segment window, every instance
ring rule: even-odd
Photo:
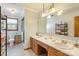
[[[8,31],[18,31],[18,19],[14,18],[7,18],[7,27]]]

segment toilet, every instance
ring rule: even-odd
[[[10,46],[13,46],[14,44],[14,39],[9,39]]]

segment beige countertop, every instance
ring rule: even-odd
[[[49,39],[49,36],[44,36],[40,37],[35,35],[34,36],[30,36],[33,38],[46,44],[62,52],[71,56],[79,56],[79,48],[73,47],[71,47],[69,50],[68,48],[64,49],[62,48],[64,47],[63,44],[60,46],[59,46],[51,40],[55,39],[56,41],[60,40],[65,39],[63,40],[70,41],[71,42],[72,40],[72,43],[78,42],[77,43],[79,42],[79,38],[70,37],[66,36],[54,35],[53,34],[52,39]],[[72,46],[72,44],[70,45],[71,46]]]

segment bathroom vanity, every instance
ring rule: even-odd
[[[78,51],[79,52],[79,48],[76,48],[74,47],[75,46],[70,44],[70,46],[67,46],[68,45],[67,42],[64,41],[62,40],[61,42],[64,42],[64,44],[62,43],[62,44],[56,43],[56,40],[53,40],[55,38],[56,39],[54,36],[53,39],[51,38],[51,39],[49,39],[45,37],[33,36],[30,37],[30,45],[31,45],[31,47],[34,53],[37,55],[44,55],[44,56],[69,56],[70,55],[71,56],[71,55],[79,55]],[[58,40],[57,40],[58,41]],[[54,42],[55,41],[55,42]],[[66,44],[67,44],[67,45]],[[73,47],[72,47],[73,46]]]
[[[66,56],[66,54],[57,50],[54,48],[42,42],[35,39],[31,37],[30,38],[31,42],[31,46],[32,50],[37,54],[35,55],[40,55],[44,53],[44,55],[49,56]],[[45,53],[44,51],[45,49]]]

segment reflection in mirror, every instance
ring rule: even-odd
[[[37,29],[38,27],[36,35],[41,34],[39,33],[43,34],[46,33],[46,19],[40,16],[39,16],[37,24]]]

